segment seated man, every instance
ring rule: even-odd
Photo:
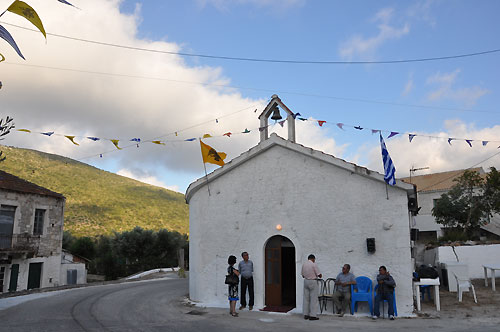
[[[396,284],[394,280],[387,270],[385,266],[380,266],[379,270],[379,274],[377,277],[378,286],[377,293],[375,297],[374,310],[374,314],[373,319],[377,319],[380,315],[380,302],[384,300],[388,300],[388,313],[390,320],[394,320],[394,308],[393,295]]]
[[[350,303],[351,295],[351,285],[356,284],[355,276],[350,272],[350,264],[345,264],[342,269],[342,272],[337,275],[335,282],[336,290],[333,296],[334,303],[337,308],[337,312],[341,318],[345,313],[347,307]]]

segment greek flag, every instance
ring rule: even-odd
[[[387,184],[392,185],[392,186],[396,184],[395,173],[395,168],[384,141],[382,136],[380,133],[380,140],[382,156],[384,167],[384,179]]]

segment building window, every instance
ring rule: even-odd
[[[4,292],[3,291],[4,280],[5,272],[5,268],[6,267],[2,266],[0,268],[0,293]]]
[[[43,233],[44,220],[45,210],[41,209],[36,209],[35,212],[34,224],[33,233],[35,235],[42,235]]]
[[[0,249],[5,249],[11,247],[12,238],[14,222],[16,207],[8,205],[1,205],[0,210]]]
[[[439,200],[440,199],[433,199],[433,208],[435,208],[437,203]]]

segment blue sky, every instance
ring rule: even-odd
[[[237,61],[155,54],[107,47],[48,36],[47,44],[35,33],[6,25],[27,57],[27,61],[19,60],[5,42],[0,45],[0,51],[8,58],[0,70],[6,114],[14,116],[17,125],[38,131],[53,130],[61,134],[92,135],[103,137],[155,137],[208,121],[205,125],[186,130],[177,139],[200,136],[207,132],[215,136],[258,126],[257,116],[274,92],[292,110],[311,120],[327,120],[321,129],[312,121],[297,126],[298,142],[379,171],[382,167],[377,135],[347,127],[342,131],[334,125],[339,122],[369,128],[421,134],[410,144],[406,135],[385,140],[396,167],[398,177],[407,176],[409,168],[430,166],[429,173],[469,167],[495,154],[500,142],[488,144],[485,148],[475,141],[471,149],[463,140],[447,144],[446,137],[500,141],[498,97],[500,53],[449,60],[393,64],[345,65],[289,64]],[[188,53],[253,58],[324,61],[383,61],[448,56],[498,49],[500,1],[281,1],[259,0],[128,1],[106,0],[73,1],[82,11],[55,2],[29,0],[45,23],[47,32],[115,44]],[[96,157],[101,152],[113,151],[113,146],[84,144],[76,147],[64,140],[34,138],[24,133],[14,133],[3,143],[66,155],[107,170],[184,192],[190,182],[204,174],[196,144],[178,142],[170,135],[171,145],[126,149]],[[246,136],[214,138],[207,142],[233,158],[258,143],[258,133]],[[29,67],[25,64],[48,67],[160,78],[168,81],[142,79]],[[0,21],[30,27],[20,18],[4,15]],[[498,166],[500,157],[493,157],[480,166]],[[216,123],[212,119],[243,110]],[[440,136],[444,139],[431,139],[423,136]],[[202,81],[205,85],[185,83]],[[209,84],[224,84],[226,88]]]

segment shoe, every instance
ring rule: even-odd
[[[249,306],[249,310],[253,310],[253,306]]]
[[[235,312],[231,314],[233,317],[238,317],[239,316],[238,313]]]
[[[396,318],[392,315],[390,315],[389,318],[390,320],[394,320]]]
[[[343,317],[344,316],[344,312],[342,310],[339,314],[339,317]]]
[[[335,313],[340,314],[341,312],[341,310],[337,310],[337,312]]]
[[[309,320],[320,320],[318,319],[320,318],[311,316],[310,318],[309,316]]]
[[[378,316],[374,315],[372,317],[373,320],[377,320],[378,318]]]
[[[246,306],[245,305],[241,305],[239,309],[240,310],[246,309],[245,308]]]
[[[306,315],[304,317],[305,320],[309,320],[310,316]]]

